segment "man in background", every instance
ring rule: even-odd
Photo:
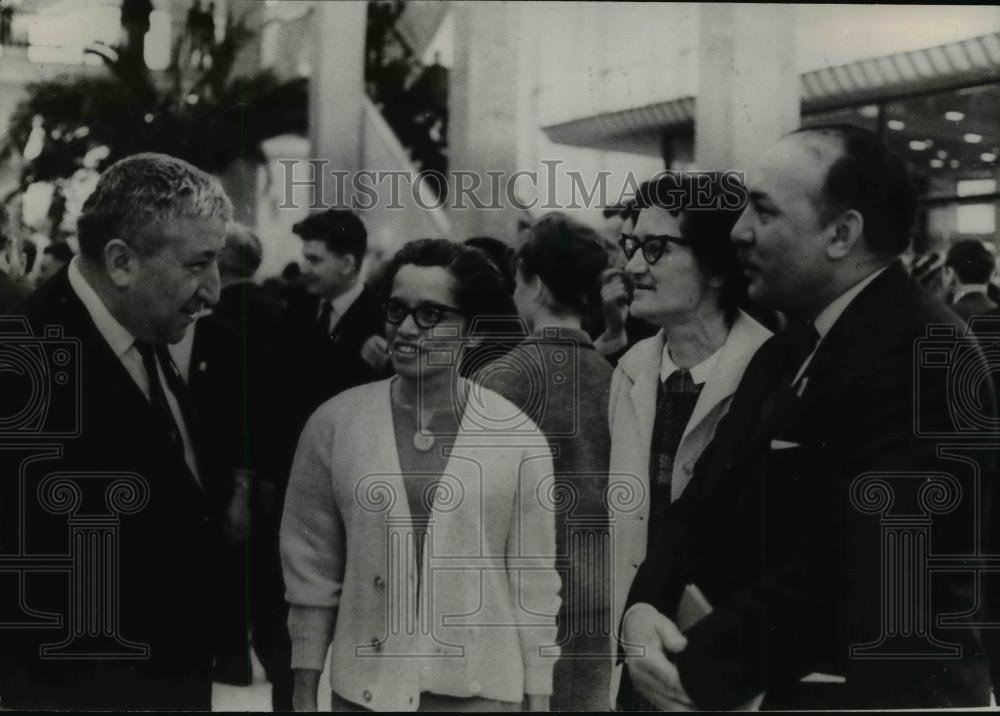
[[[952,300],[951,309],[967,322],[975,316],[996,314],[1000,307],[988,297],[988,286],[994,270],[995,257],[980,241],[973,239],[955,241],[949,249],[944,264],[945,283],[951,288]]]
[[[298,374],[302,376],[302,384],[298,390],[301,412],[298,416],[301,426],[316,407],[343,390],[375,379],[381,375],[382,366],[373,366],[362,354],[362,348],[374,336],[382,336],[384,321],[377,297],[366,286],[360,273],[367,248],[367,232],[360,218],[350,210],[330,209],[310,216],[294,225],[293,230],[303,241],[302,281],[308,295],[289,306],[286,317],[293,344]]]

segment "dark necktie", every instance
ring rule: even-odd
[[[689,371],[677,369],[660,383],[657,393],[657,401],[650,448],[649,475],[650,491],[650,517],[649,528],[652,533],[657,530],[671,501],[671,487],[675,458],[682,436],[693,411],[702,387],[695,384]]]
[[[332,302],[324,300],[321,304],[320,312],[317,324],[317,329],[322,336],[327,337],[330,335],[330,325],[333,309]]]
[[[804,363],[815,348],[820,337],[812,322],[803,322],[792,325],[781,337],[783,350],[780,360],[783,366],[771,390],[765,398],[761,413],[762,418],[766,420],[783,413],[791,407],[806,387],[803,381],[808,372],[808,368],[799,380],[795,380]]]
[[[142,358],[149,384],[150,400],[167,432],[171,446],[177,456],[186,465],[184,441],[174,414],[167,400],[157,365],[162,366],[168,388],[175,398],[188,431],[193,437],[194,417],[187,389],[165,346],[154,346],[146,342],[137,340],[135,345]]]

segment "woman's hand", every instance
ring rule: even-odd
[[[293,669],[293,675],[294,679],[292,703],[293,710],[297,712],[317,712],[317,697],[319,681],[321,674],[320,670],[306,669]]]
[[[539,695],[529,694],[527,697],[527,710],[531,712],[546,712],[550,711],[550,697],[547,695]]]

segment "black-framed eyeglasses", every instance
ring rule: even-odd
[[[671,242],[688,248],[692,242],[684,238],[666,234],[649,236],[641,239],[631,234],[622,233],[619,244],[627,259],[631,260],[637,251],[641,249],[643,256],[648,265],[653,265],[661,258],[665,251],[667,242]]]
[[[404,322],[407,316],[412,315],[417,326],[424,329],[429,329],[439,324],[443,319],[445,314],[450,312],[462,315],[461,309],[432,302],[424,302],[412,308],[399,299],[391,298],[386,303],[384,308],[386,320],[390,323],[398,325]]]

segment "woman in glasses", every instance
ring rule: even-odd
[[[387,267],[386,335],[395,377],[349,390],[328,401],[312,416],[300,440],[288,488],[281,537],[293,651],[295,709],[315,709],[319,677],[330,642],[333,710],[497,711],[547,707],[555,658],[559,579],[554,567],[554,505],[542,503],[550,493],[552,462],[547,443],[532,422],[506,400],[463,379],[459,371],[463,345],[480,339],[477,317],[510,314],[512,306],[499,271],[482,251],[443,240],[420,240],[403,246]]]
[[[669,504],[682,493],[692,476],[695,463],[712,438],[753,353],[771,333],[740,309],[745,295],[745,279],[729,234],[742,209],[743,189],[733,175],[664,173],[641,187],[634,231],[623,235],[620,243],[628,260],[626,270],[634,287],[630,313],[659,327],[659,333],[634,345],[619,361],[613,377],[609,408],[612,442],[610,464],[609,503],[614,530],[615,570],[614,623],[619,625],[629,588],[648,547],[670,523]],[[625,677],[618,693],[618,706],[628,710],[647,710]],[[616,694],[620,673],[617,668],[612,679],[612,694]]]
[[[564,557],[562,607],[559,617],[559,641],[563,654],[556,668],[552,710],[606,710],[610,668],[610,575],[594,566],[609,567],[606,555],[609,543],[605,498],[610,444],[606,410],[613,367],[594,349],[593,338],[604,330],[600,279],[609,262],[608,251],[595,231],[560,214],[548,214],[532,226],[514,258],[514,303],[530,334],[522,343],[480,370],[475,380],[509,399],[536,422],[553,448],[559,510],[556,516],[557,554]]]

